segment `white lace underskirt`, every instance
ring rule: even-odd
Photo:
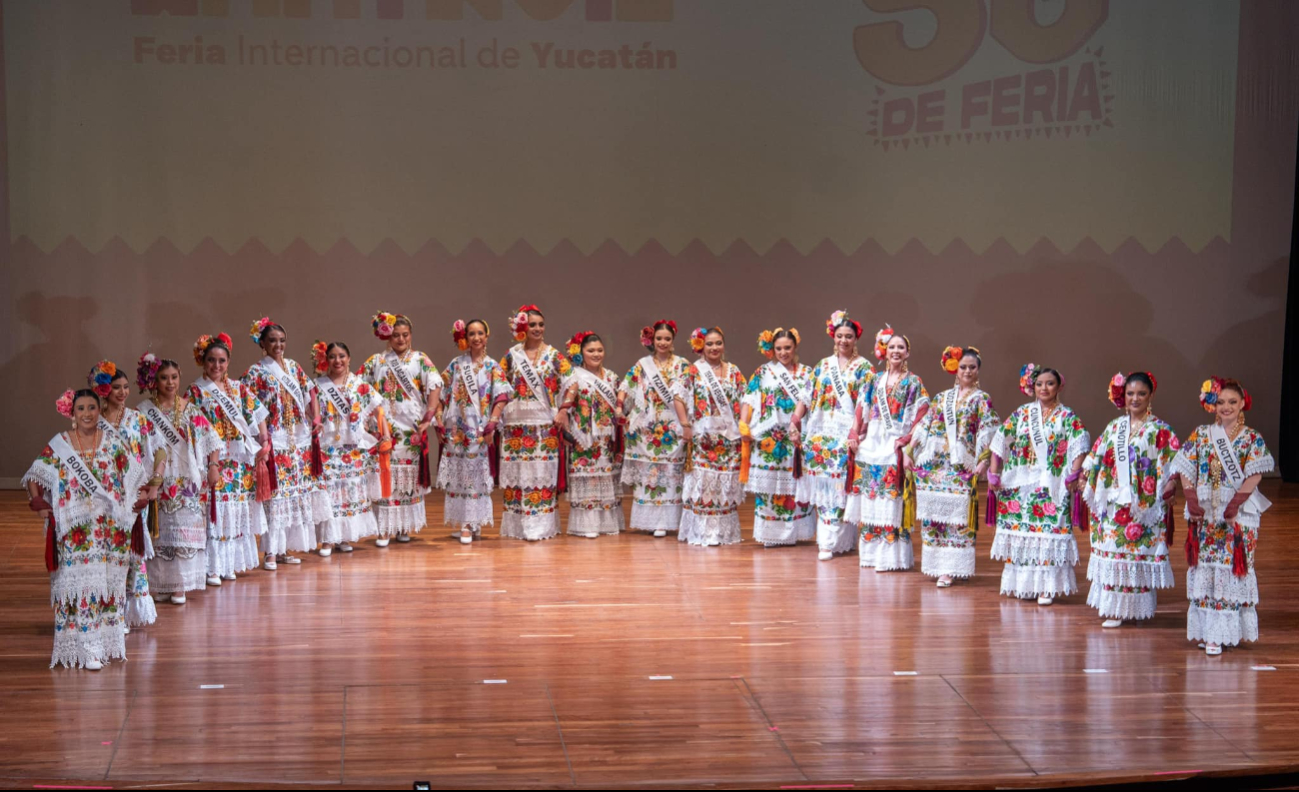
[[[861,567],[872,567],[879,571],[887,571],[911,569],[914,564],[914,554],[912,541],[900,538],[892,542],[879,538],[868,540],[861,537],[858,542],[859,563]]]
[[[656,504],[633,502],[629,525],[632,530],[653,531],[662,530],[675,533],[679,530],[683,509],[682,503]]]
[[[157,616],[157,612],[147,580],[147,571],[143,568],[134,569],[134,574],[128,574],[128,595],[126,605],[126,620],[128,625],[132,627],[143,627],[155,623]]]
[[[501,537],[531,541],[537,541],[549,539],[555,537],[559,531],[559,523],[557,511],[526,515],[506,510],[503,514],[500,533]]]
[[[739,481],[739,472],[708,470],[697,468],[686,474],[683,487],[683,502],[687,504],[699,504],[706,503],[727,506],[737,506],[743,500],[744,494],[743,486]]]
[[[444,504],[444,525],[458,529],[468,528],[478,533],[482,527],[494,525],[493,503],[490,495],[456,495],[448,491]]]
[[[257,537],[252,534],[247,534],[234,539],[209,539],[206,552],[208,569],[207,574],[226,577],[232,574],[239,574],[258,567],[261,562]]]
[[[1195,642],[1215,643],[1224,646],[1236,646],[1243,642],[1256,642],[1259,636],[1258,619],[1255,607],[1251,606],[1243,607],[1239,610],[1219,610],[1199,607],[1192,602],[1188,610],[1187,627],[1187,640]]]
[[[250,496],[242,500],[217,501],[217,521],[209,525],[208,532],[209,539],[232,539],[247,536],[262,536],[267,530],[265,507]]]
[[[313,489],[290,496],[276,497],[265,503],[268,529],[262,538],[262,552],[267,553],[283,554],[290,551],[308,552],[316,548],[317,524],[331,519],[333,510],[328,494],[322,489]]]
[[[818,547],[820,551],[836,554],[849,553],[855,548],[859,535],[859,530],[854,526],[849,525],[842,520],[828,521],[818,512],[816,526],[816,538]]]
[[[84,633],[74,629],[64,629],[55,633],[50,668],[60,665],[71,668],[84,668],[87,662],[95,658],[102,662],[114,659],[126,659],[124,625],[119,621],[112,625],[101,625],[98,630]]]
[[[1195,567],[1187,569],[1187,598],[1193,602],[1199,600],[1214,600],[1233,605],[1256,605],[1259,601],[1259,593],[1256,574],[1253,568],[1248,568],[1246,576],[1238,577],[1233,574],[1231,564],[1212,564],[1201,562]]]
[[[1097,610],[1099,615],[1104,619],[1144,620],[1153,618],[1156,612],[1157,596],[1155,591],[1135,592],[1128,592],[1112,589],[1106,589],[1104,585],[1093,582],[1090,587],[1087,599],[1087,605]]]
[[[976,546],[972,543],[966,547],[924,545],[922,549],[922,557],[921,570],[924,575],[936,578],[946,576],[961,579],[971,578],[975,575],[976,555]]]
[[[575,507],[570,510],[567,532],[571,535],[583,535],[591,533],[608,534],[616,534],[622,531],[624,527],[623,514],[621,504],[608,509],[602,508],[588,509]]]
[[[402,533],[417,534],[424,528],[427,522],[427,515],[424,501],[421,496],[416,502],[400,506],[386,505],[382,502],[376,502],[373,508],[377,530],[377,536],[384,538],[392,537]]]
[[[846,523],[859,526],[901,527],[904,503],[902,498],[890,498],[886,497],[870,498],[862,494],[852,494],[847,497],[843,518]]]
[[[372,510],[367,510],[360,513],[345,517],[333,517],[323,522],[318,525],[319,543],[324,544],[355,543],[365,538],[377,535],[378,531],[377,523]]]
[[[696,546],[714,546],[741,543],[741,532],[738,512],[732,508],[720,513],[700,513],[688,507],[683,512],[677,540]]]
[[[1086,576],[1088,580],[1101,587],[1156,589],[1174,588],[1175,582],[1172,566],[1166,554],[1161,561],[1135,561],[1124,559],[1104,558],[1093,549],[1088,565]]]
[[[438,488],[459,495],[491,495],[494,485],[491,474],[490,461],[486,456],[464,457],[444,453],[439,468],[436,484]]]
[[[177,555],[170,560],[158,555],[146,562],[147,564],[151,593],[156,594],[174,594],[203,589],[206,585],[207,567],[206,550],[195,551],[187,558]]]
[[[1061,534],[1014,532],[997,528],[991,551],[991,558],[995,560],[1008,560],[1017,565],[1049,563],[1062,567],[1066,566],[1072,569],[1079,561],[1078,545],[1073,533]]]
[[[1031,564],[1021,565],[1008,563],[1004,566],[1001,583],[1001,594],[1020,598],[1053,597],[1073,594],[1078,590],[1074,565],[1063,566]]]
[[[815,539],[817,534],[816,516],[814,512],[791,520],[779,520],[771,519],[755,514],[753,534],[755,541],[768,545],[792,545],[799,541],[807,541]]]
[[[917,489],[916,498],[916,516],[917,522],[924,520],[941,523],[946,525],[964,527],[969,522],[970,496],[966,493],[959,493],[932,491]]]
[[[805,469],[801,478],[797,480],[796,501],[810,503],[823,512],[831,512],[841,515],[846,503],[847,495],[844,489],[845,485],[844,475],[842,472],[837,476],[818,474]]]

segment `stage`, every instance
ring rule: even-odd
[[[1157,619],[1109,632],[1085,603],[1086,537],[1081,536],[1080,593],[1047,608],[998,596],[999,566],[987,558],[993,531],[980,529],[978,578],[942,591],[917,571],[881,574],[860,570],[855,554],[818,563],[813,544],[767,550],[750,541],[751,507],[743,512],[746,542],[736,547],[701,549],[637,533],[591,540],[566,537],[535,544],[488,538],[466,548],[439,525],[407,545],[359,545],[356,552],[248,574],[219,588],[191,593],[186,606],[158,605],[159,621],[128,636],[128,657],[97,673],[48,668],[53,624],[39,528],[21,493],[0,492],[0,595],[6,603],[0,664],[0,784],[385,786],[406,788],[419,779],[440,787],[817,786],[1031,786],[1167,779],[1199,773],[1283,772],[1299,765],[1299,487],[1269,480],[1263,490],[1277,505],[1263,520],[1259,556],[1261,641],[1211,659],[1185,641],[1185,564],[1180,520],[1174,562],[1180,587],[1161,593]],[[441,523],[441,493],[428,499],[430,524]]]

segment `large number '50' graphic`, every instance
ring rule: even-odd
[[[934,83],[958,71],[981,46],[987,33],[1020,60],[1037,64],[1053,63],[1068,57],[1082,47],[1105,20],[1108,13],[1108,0],[1055,0],[1066,4],[1063,13],[1054,23],[1044,26],[1037,22],[1033,0],[861,0],[872,11],[883,13],[925,9],[938,19],[934,38],[922,48],[907,47],[902,35],[903,23],[892,21],[860,26],[854,30],[853,40],[857,58],[865,70],[881,81],[900,86],[918,86]],[[989,5],[992,9],[989,32]]]

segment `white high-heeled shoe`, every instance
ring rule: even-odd
[[[1053,604],[1053,597],[1043,596],[1037,598],[1037,603],[1041,606],[1049,606]]]
[[[832,559],[833,555],[832,551],[825,551],[823,550],[818,553],[818,561],[827,561]]]
[[[1113,629],[1122,626],[1124,620],[1118,619],[1109,619],[1102,622],[1102,627],[1108,629]]]
[[[663,529],[658,529],[653,532],[653,536],[656,538],[663,538],[667,536],[667,531]]]

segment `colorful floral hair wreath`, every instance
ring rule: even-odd
[[[254,321],[250,327],[250,336],[254,343],[260,345],[263,335],[268,327],[275,324],[267,315]]]
[[[650,325],[645,326],[641,332],[641,342],[644,347],[652,350],[654,346],[655,327],[661,324],[665,324],[669,327],[674,339],[678,332],[678,326],[673,320],[661,319]]]
[[[1202,384],[1199,396],[1200,403],[1206,412],[1215,412],[1222,390],[1229,385],[1237,387],[1241,390],[1243,403],[1241,411],[1249,411],[1252,407],[1252,398],[1240,383],[1215,376],[1212,376]]]
[[[101,360],[90,371],[87,378],[88,387],[94,390],[101,399],[107,397],[111,391],[111,384],[117,373],[117,366],[109,360]]]
[[[374,335],[380,340],[387,341],[392,337],[397,322],[400,317],[399,315],[383,311],[378,311],[372,318],[372,327]]]
[[[1107,398],[1116,408],[1122,410],[1126,405],[1126,396],[1125,392],[1127,380],[1131,375],[1118,372],[1110,381],[1107,390]],[[1152,394],[1157,388],[1157,380],[1151,372],[1140,372],[1150,379],[1152,386]]]
[[[1035,396],[1035,382],[1038,376],[1048,369],[1029,362],[1021,368],[1019,384],[1021,392],[1030,397]],[[1059,380],[1059,386],[1064,387],[1063,377],[1057,373]]]
[[[75,392],[71,389],[67,389],[56,401],[56,409],[60,414],[66,418],[72,418],[75,399]]]
[[[691,333],[690,340],[690,344],[692,351],[696,354],[702,354],[704,350],[706,337],[709,334],[715,332],[721,335],[724,335],[720,327],[698,327]]]
[[[964,358],[965,348],[954,346],[947,346],[944,350],[941,357],[941,362],[942,368],[950,374],[954,374],[959,370],[960,362]]]
[[[196,341],[193,347],[194,358],[197,365],[203,365],[206,353],[210,347],[217,343],[222,344],[228,350],[232,349],[233,343],[232,338],[223,332],[217,334],[215,337],[210,335],[201,335]]]
[[[314,370],[317,375],[322,375],[326,373],[328,369],[328,343],[320,340],[316,340],[311,347]]]
[[[574,365],[579,366],[583,365],[584,357],[582,353],[582,349],[587,339],[596,334],[591,331],[579,331],[570,339],[567,349],[567,354]]]
[[[161,365],[159,360],[152,352],[146,352],[139,359],[137,366],[137,386],[142,394],[155,390],[157,386],[157,375]]]
[[[842,309],[833,313],[826,323],[826,330],[827,336],[833,338],[835,332],[838,327],[846,323],[852,327],[858,339],[863,335],[863,328],[861,324],[849,318],[847,312]]]
[[[540,309],[534,304],[528,304],[519,307],[517,311],[512,315],[508,319],[514,337],[516,341],[525,341],[528,327],[528,313],[534,313],[541,314]]]
[[[876,333],[875,340],[874,353],[877,360],[883,360],[886,358],[888,345],[896,334],[894,330],[886,323],[885,327]]]
[[[773,330],[765,330],[758,336],[758,349],[769,361],[775,358],[774,344],[778,335],[785,331],[785,328],[778,327]],[[796,348],[801,342],[801,336],[796,328],[791,328],[787,331],[792,335]]]

